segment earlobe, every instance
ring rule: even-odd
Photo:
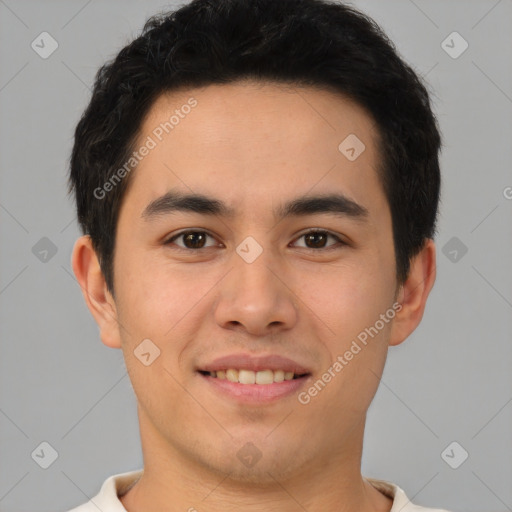
[[[410,271],[407,279],[400,289],[397,300],[402,307],[395,317],[392,325],[389,345],[397,345],[403,342],[416,328],[422,319],[428,296],[434,284],[436,276],[436,249],[433,239],[427,239],[421,251],[411,260]]]
[[[112,296],[108,291],[104,277],[100,267],[96,253],[93,248],[91,239],[89,235],[84,235],[77,240],[73,249],[72,258],[72,267],[77,280],[81,288],[83,296],[90,311],[99,327],[101,340],[107,346],[113,348],[121,348],[121,342],[118,323],[116,306]]]

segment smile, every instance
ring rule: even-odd
[[[227,380],[233,383],[238,383],[248,385],[252,384],[267,385],[295,379],[305,376],[305,374],[296,374],[293,372],[281,370],[273,370],[269,369],[258,371],[254,371],[242,369],[239,370],[230,368],[230,369],[206,372],[200,372],[204,375],[223,380]]]

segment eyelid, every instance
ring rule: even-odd
[[[301,238],[306,235],[316,233],[325,234],[326,236],[330,236],[336,239],[337,244],[331,245],[324,248],[315,249],[315,248],[302,247],[302,249],[314,252],[324,252],[333,249],[341,248],[339,247],[349,245],[342,237],[335,233],[329,230],[322,228],[307,228],[306,230],[299,233],[294,239],[295,241]]]
[[[319,253],[342,248],[342,247],[350,245],[341,236],[329,230],[322,228],[307,228],[296,235],[293,241],[294,242],[308,234],[318,233],[333,237],[337,243],[321,248],[298,247],[301,249],[311,252]],[[172,235],[163,242],[164,245],[170,245],[174,243],[174,241],[184,235],[191,233],[196,233],[205,234],[211,238],[216,239],[214,235],[207,230],[200,228],[187,228]],[[209,249],[216,246],[211,246],[194,249],[183,247],[176,245],[175,250],[187,252],[189,253],[198,252]]]
[[[204,234],[216,240],[216,237],[207,230],[198,228],[188,228],[174,234],[168,238],[162,243],[165,245],[171,245],[174,241],[174,240],[179,238],[184,235],[191,233],[197,233]],[[213,247],[214,246],[205,247],[197,249],[191,249],[184,247],[177,246],[177,249],[189,252],[196,252]]]

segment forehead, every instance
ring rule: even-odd
[[[372,119],[363,108],[339,94],[321,89],[260,82],[246,82],[210,86],[166,93],[157,98],[142,123],[135,149],[145,146],[152,147],[139,162],[132,176],[129,193],[140,203],[139,208],[172,189],[220,197],[236,211],[271,203],[277,207],[281,199],[292,199],[299,194],[339,192],[372,210],[386,205],[377,171],[380,158],[377,152],[378,129]]]

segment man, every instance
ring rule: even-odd
[[[90,103],[77,127],[71,162],[70,183],[84,235],[76,242],[71,263],[105,346],[122,349],[137,400],[144,469],[107,478],[98,495],[74,511],[269,511],[433,511],[412,504],[398,484],[361,477],[362,444],[367,410],[376,392],[390,346],[402,343],[418,326],[435,279],[435,228],[440,186],[438,155],[442,142],[425,87],[370,18],[345,5],[314,0],[196,0],[174,12],[153,17],[138,37],[98,72]]]

